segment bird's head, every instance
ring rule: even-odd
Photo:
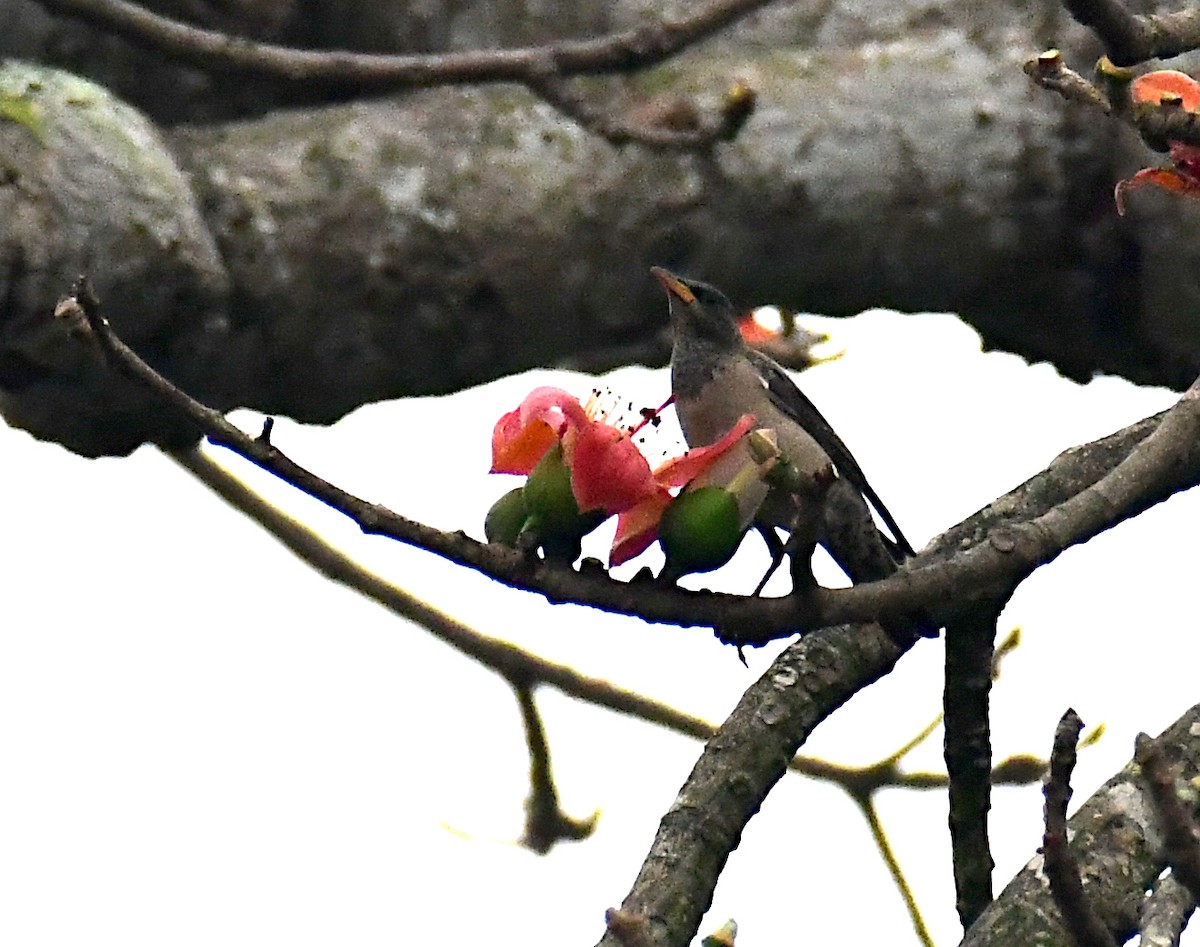
[[[672,326],[677,340],[683,336],[695,337],[724,348],[742,346],[742,339],[737,327],[735,309],[727,297],[715,287],[703,282],[683,278],[661,267],[654,266],[651,271],[668,293]]]

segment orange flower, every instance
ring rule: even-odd
[[[780,337],[781,332],[766,327],[757,320],[755,310],[750,310],[740,315],[738,319],[738,329],[744,341],[752,347],[758,347],[775,341]]]
[[[658,489],[648,463],[627,432],[590,416],[575,396],[561,389],[550,387],[539,387],[526,396],[518,408],[502,416],[495,425],[492,438],[492,472],[529,474],[552,445],[561,441],[564,460],[571,473],[572,491],[581,512],[600,510],[610,514],[628,509]]]
[[[494,426],[492,438],[492,465],[490,473],[528,474],[551,446],[559,440],[568,423],[568,412],[579,423],[586,418],[582,407],[574,396],[560,389],[549,387],[539,387],[530,392],[517,408],[503,415]]]
[[[1200,197],[1200,147],[1168,139],[1169,156],[1172,163],[1170,167],[1150,168],[1140,170],[1130,178],[1119,182],[1114,190],[1118,213],[1124,215],[1124,196],[1127,191],[1147,184],[1194,197]],[[1182,109],[1194,113],[1200,110],[1200,82],[1185,74],[1174,70],[1159,70],[1142,75],[1133,81],[1130,92],[1133,102],[1154,105],[1164,104],[1164,99],[1177,102]]]
[[[1143,74],[1134,80],[1130,90],[1134,103],[1144,102],[1156,105],[1160,104],[1164,96],[1178,96],[1182,101],[1182,107],[1187,111],[1196,111],[1200,103],[1200,83],[1186,74],[1175,70],[1159,70]]]

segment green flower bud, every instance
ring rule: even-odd
[[[563,459],[561,444],[557,444],[549,449],[530,474],[523,489],[523,496],[529,515],[522,529],[534,533],[548,558],[572,561],[580,554],[580,539],[599,525],[606,517],[602,511],[580,512],[571,487],[571,474]]]
[[[523,489],[524,497],[528,510],[536,519],[543,535],[568,535],[577,533],[580,511],[572,492],[570,471],[563,460],[561,444],[556,444],[549,449],[531,472]]]
[[[761,479],[769,486],[786,493],[809,493],[812,489],[811,484],[806,483],[799,473],[778,448],[776,431],[768,429],[756,429],[748,434],[747,443],[751,455],[759,466]]]
[[[530,515],[523,487],[518,487],[506,493],[494,503],[486,515],[484,527],[486,540],[490,543],[499,543],[514,547]]]
[[[710,571],[723,565],[731,559],[739,546],[743,535],[736,497],[720,486],[704,486],[681,494],[668,506],[659,523],[658,538],[666,557],[666,574],[675,577],[689,573]]]

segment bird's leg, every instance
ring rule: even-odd
[[[753,591],[752,596],[757,597],[762,591],[769,580],[782,563],[785,557],[785,545],[781,540],[773,527],[762,524],[756,524],[755,528],[762,537],[771,556],[771,563],[768,569]]]
[[[802,542],[797,534],[793,533],[784,547],[785,551],[790,558],[790,571],[792,582],[792,595],[812,590],[816,585],[816,581],[812,571],[811,561],[815,550],[815,542]]]
[[[801,548],[802,544],[799,533],[791,532],[786,542],[781,540],[774,528],[761,523],[754,526],[763,538],[771,557],[771,564],[751,595],[759,596],[765,586],[787,556],[791,558],[790,572],[793,586],[793,592],[814,586],[816,582],[811,570],[811,560],[816,544],[809,541],[806,548]]]

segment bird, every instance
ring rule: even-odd
[[[854,584],[885,578],[915,552],[844,442],[781,366],[770,357],[746,345],[738,329],[734,305],[720,290],[706,283],[681,277],[657,265],[650,270],[668,293],[672,332],[671,383],[680,427],[690,448],[713,443],[732,428],[743,414],[753,415],[759,428],[773,431],[780,453],[797,475],[786,485],[769,486],[755,515],[754,526],[763,536],[772,554],[772,565],[754,593],[758,594],[786,554],[792,555],[793,586],[815,584],[808,564],[815,544],[821,544]],[[735,463],[751,463],[749,443]],[[879,529],[868,506],[875,511],[891,536]],[[790,538],[783,544],[775,530],[784,529]]]

